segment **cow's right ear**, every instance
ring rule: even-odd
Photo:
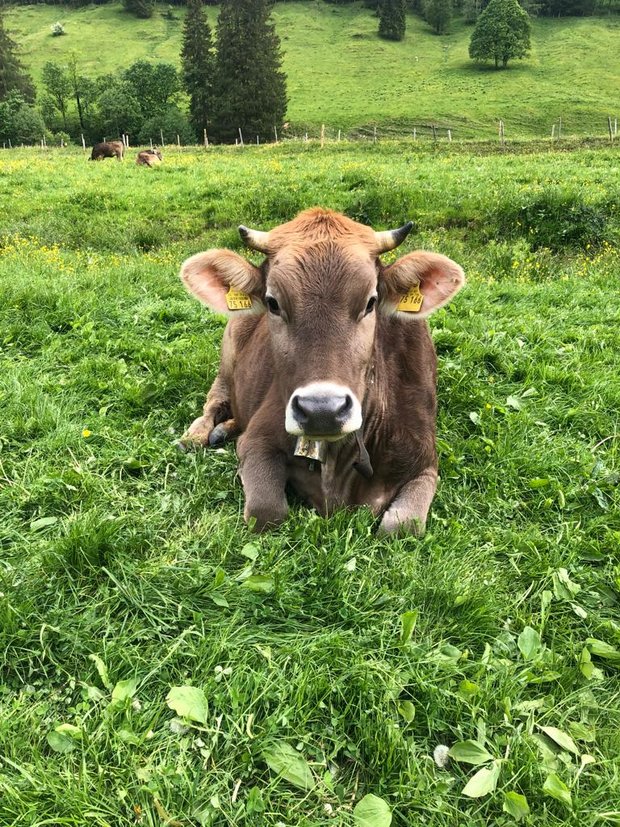
[[[187,289],[202,302],[217,312],[229,315],[244,311],[263,312],[262,295],[264,288],[261,270],[239,255],[227,249],[213,249],[195,255],[186,260],[181,267],[180,276]]]

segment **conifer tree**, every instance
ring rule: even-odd
[[[23,67],[17,56],[17,44],[9,36],[4,27],[3,13],[0,8],[0,101],[5,100],[12,91],[19,92],[26,101],[33,101],[35,97],[35,91],[32,80]]]
[[[405,35],[406,21],[405,11],[406,9],[406,0],[380,0],[378,11],[379,11],[379,35],[384,38],[389,40],[402,41]]]
[[[269,141],[274,139],[274,127],[280,132],[287,106],[286,76],[281,69],[282,59],[279,39],[270,16],[273,0],[222,0],[217,29],[217,48],[214,84],[214,107],[211,131],[217,141],[233,142],[241,129],[245,141]]]
[[[505,69],[509,59],[525,57],[530,48],[530,22],[527,14],[519,4],[518,0],[491,0],[486,8],[479,16],[470,41],[469,56],[475,60],[494,59],[495,67],[499,68],[500,63]]]
[[[213,79],[215,64],[211,29],[202,6],[202,0],[188,0],[186,16],[183,31],[183,42],[181,56],[184,89],[190,97],[190,122],[199,141],[202,139],[203,132],[211,118],[213,98]]]

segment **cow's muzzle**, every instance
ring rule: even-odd
[[[317,382],[296,389],[291,396],[287,405],[285,426],[288,433],[298,436],[306,436],[318,439],[336,440],[347,434],[358,430],[362,423],[361,404],[349,388],[328,382]]]

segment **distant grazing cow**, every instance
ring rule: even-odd
[[[116,157],[119,162],[123,159],[125,146],[122,141],[107,141],[105,142],[98,143],[93,146],[90,160],[99,160],[110,157]]]
[[[411,222],[396,230],[378,232],[337,213],[315,207],[267,233],[239,227],[245,245],[268,256],[259,268],[231,250],[215,249],[196,254],[183,263],[180,275],[188,290],[209,307],[230,317],[224,333],[220,369],[206,400],[203,415],[192,423],[183,442],[214,446],[239,433],[240,474],[245,493],[245,518],[259,530],[285,520],[288,510],[285,488],[288,483],[323,515],[339,507],[367,506],[381,518],[380,531],[422,534],[438,480],[435,435],[436,403],[436,355],[425,318],[450,301],[465,283],[462,267],[443,255],[416,250],[385,266],[378,256],[398,246],[410,232]]]
[[[145,150],[138,153],[136,160],[136,164],[152,167],[160,164],[163,160],[161,152],[156,148],[153,149]]]

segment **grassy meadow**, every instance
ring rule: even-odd
[[[313,134],[325,123],[329,135],[344,130],[367,132],[377,125],[384,134],[402,135],[432,123],[451,128],[455,138],[490,137],[497,133],[497,119],[504,119],[507,137],[547,137],[560,117],[565,135],[605,135],[608,115],[618,117],[620,79],[619,16],[532,20],[532,52],[526,61],[514,61],[505,72],[474,65],[467,55],[472,28],[455,19],[450,34],[438,38],[419,17],[408,15],[406,40],[399,44],[378,39],[376,17],[360,3],[335,7],[320,0],[276,4],[273,15],[282,41],[290,102],[287,118],[298,135],[307,129]],[[21,45],[23,61],[39,82],[42,67],[48,59],[61,63],[74,53],[83,72],[90,75],[117,74],[139,58],[169,61],[178,65],[184,9],[174,7],[175,20],[166,20],[162,3],[151,20],[139,20],[123,11],[119,2],[76,9],[45,5],[13,7],[7,14],[8,25]],[[65,26],[66,36],[53,38],[49,26],[59,19]],[[217,7],[206,10],[212,26],[216,26]],[[122,42],[122,63],[117,43]]]
[[[129,161],[90,164],[79,150],[0,152],[0,825],[43,825],[207,825],[388,827],[451,827],[620,824],[620,379],[619,372],[620,171],[616,149],[481,155],[459,146],[401,143],[307,144],[168,152],[160,169],[139,168]],[[256,537],[244,528],[234,447],[181,455],[173,443],[198,412],[217,367],[223,323],[184,292],[177,274],[184,257],[212,245],[242,249],[235,227],[242,222],[265,230],[315,203],[335,208],[379,228],[417,222],[401,252],[423,247],[447,253],[464,266],[470,283],[451,305],[431,318],[439,360],[439,445],[441,481],[424,539],[378,538],[369,512],[339,513],[328,521],[297,504],[281,529]],[[432,755],[441,744],[452,749],[448,764],[439,768]]]

